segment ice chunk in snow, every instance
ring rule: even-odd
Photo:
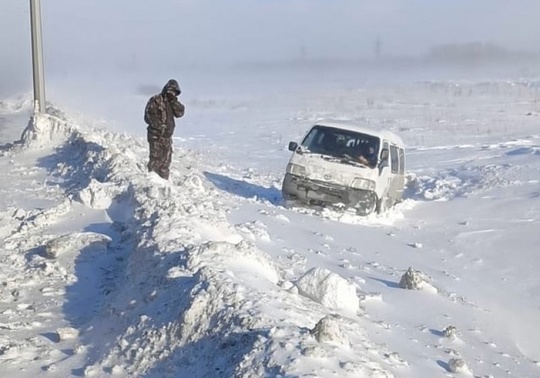
[[[443,330],[443,335],[447,338],[451,339],[452,340],[456,339],[458,334],[456,327],[452,325],[450,325]]]
[[[459,358],[451,358],[448,364],[448,367],[450,372],[455,373],[467,375],[472,375],[472,374],[469,368],[465,362],[465,361]]]
[[[83,373],[85,377],[95,377],[99,375],[101,369],[96,365],[90,365],[86,367],[85,368]]]
[[[340,327],[340,323],[341,317],[338,315],[331,314],[333,315],[328,315],[321,319],[310,332],[315,337],[318,342],[335,342],[344,345],[349,345],[348,341],[342,332]]]
[[[95,209],[105,209],[109,208],[112,202],[113,198],[117,195],[119,191],[118,187],[114,185],[101,183],[92,178],[88,186],[79,192],[78,196],[79,201],[86,206]]]
[[[57,330],[58,340],[61,341],[67,340],[74,339],[78,338],[79,334],[79,330],[69,327],[65,327],[63,328],[58,328]]]
[[[410,266],[405,273],[401,278],[399,283],[399,287],[404,289],[413,290],[424,290],[431,291],[437,294],[438,290],[434,286],[430,284],[426,275],[419,271],[415,270]]]
[[[318,268],[313,268],[303,275],[296,283],[300,294],[310,298],[328,308],[344,310],[351,313],[355,314],[359,307],[359,299],[356,292],[356,286],[340,276],[326,269]]]

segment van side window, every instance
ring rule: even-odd
[[[400,174],[404,174],[405,168],[405,157],[404,150],[403,148],[399,148],[399,172]]]
[[[390,145],[390,150],[391,168],[391,172],[394,173],[398,173],[399,169],[399,162],[398,149],[397,147],[392,145],[391,147]]]

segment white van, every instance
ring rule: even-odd
[[[368,215],[374,211],[381,213],[401,200],[405,183],[405,152],[404,145],[400,137],[389,131],[376,131],[351,123],[333,122],[319,122],[310,129],[301,143],[289,142],[289,150],[294,151],[287,166],[282,188],[283,197],[288,202],[297,202],[317,206],[335,205],[353,208],[361,215]]]

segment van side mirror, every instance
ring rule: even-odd
[[[298,146],[298,143],[296,142],[291,141],[288,146],[288,150],[293,152],[297,150]]]
[[[385,148],[383,150],[382,148],[381,155],[380,166],[383,167],[388,166],[389,160],[389,149]]]

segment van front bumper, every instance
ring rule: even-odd
[[[329,183],[311,180],[298,176],[286,172],[282,187],[282,193],[285,200],[290,201],[297,201],[311,205],[342,204],[348,207],[371,207],[376,201],[376,194],[372,191],[362,190]]]

